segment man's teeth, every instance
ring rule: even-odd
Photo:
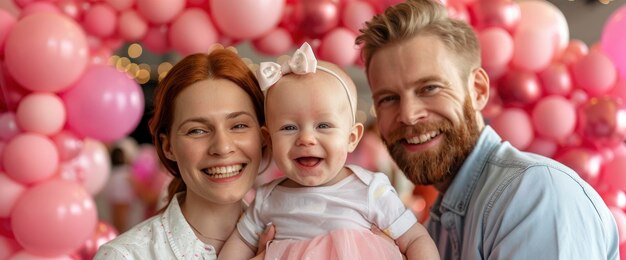
[[[240,172],[243,167],[241,164],[236,165],[226,166],[207,168],[206,173],[212,177],[219,178],[225,178],[230,177],[236,175]]]
[[[437,130],[438,131],[434,131],[423,134],[412,138],[406,139],[408,144],[421,144],[426,142],[430,140],[440,134],[441,133]]]

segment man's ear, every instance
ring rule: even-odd
[[[170,144],[168,136],[164,134],[159,134],[159,138],[161,142],[161,148],[166,158],[173,161],[176,161],[176,159],[174,155],[171,150],[171,144]]]
[[[349,137],[349,152],[353,152],[355,150],[364,134],[364,127],[362,123],[361,123],[356,122],[352,127]]]
[[[477,111],[481,111],[485,107],[489,100],[490,85],[490,81],[488,76],[486,72],[483,68],[477,68],[472,71],[473,80],[469,82],[473,85],[470,86],[470,93],[474,106]]]

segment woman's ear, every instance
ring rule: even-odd
[[[355,150],[364,134],[364,125],[361,123],[356,122],[352,127],[349,137],[349,144],[348,142],[349,147],[348,152],[352,152]]]
[[[164,134],[159,134],[159,138],[161,143],[161,148],[166,158],[173,161],[176,161],[176,159],[174,155],[171,150],[171,144],[170,144],[168,136]]]

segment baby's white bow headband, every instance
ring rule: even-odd
[[[280,79],[284,74],[293,73],[301,75],[311,73],[315,73],[317,69],[328,73],[338,79],[347,95],[350,107],[353,123],[355,122],[355,113],[350,92],[345,82],[335,73],[329,69],[322,66],[317,66],[317,61],[310,45],[306,41],[294,54],[289,60],[281,65],[273,62],[261,62],[256,75],[258,81],[261,89],[264,93]]]

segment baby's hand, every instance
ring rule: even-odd
[[[274,239],[275,233],[275,228],[273,224],[269,223],[264,231],[260,234],[258,247],[257,254],[253,259],[255,260],[260,259],[264,259],[266,247],[268,242]]]
[[[374,225],[372,225],[371,229],[370,229],[372,233],[378,236],[383,238],[391,243],[396,244],[394,240],[381,230],[376,226]],[[402,256],[404,260],[406,260],[407,259],[405,255],[403,254]]]

